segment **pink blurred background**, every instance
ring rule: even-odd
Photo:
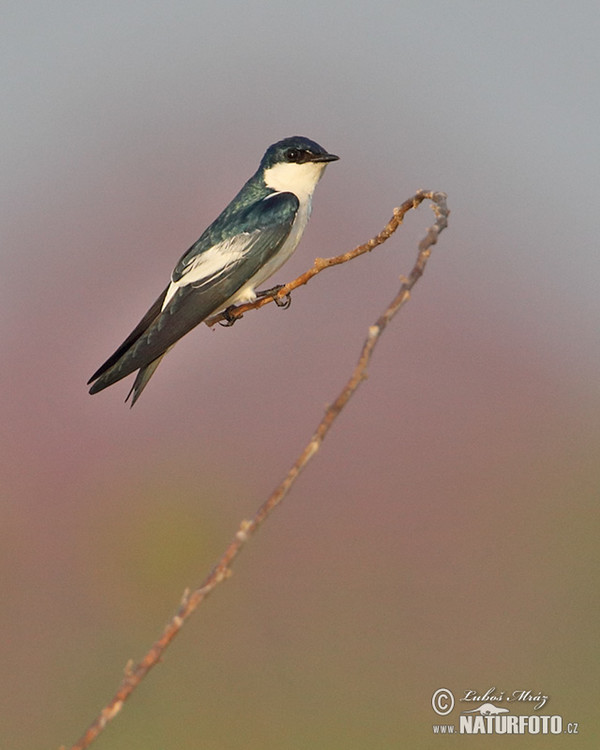
[[[129,382],[90,398],[84,382],[129,332],[164,285],[175,262],[251,175],[268,144],[291,134],[307,135],[342,158],[329,167],[316,193],[312,222],[295,256],[273,281],[289,281],[320,256],[343,252],[379,231],[399,203],[421,187],[448,192],[450,222],[411,301],[381,339],[366,380],[285,502],[238,560],[233,578],[209,599],[95,747],[106,749],[461,747],[465,739],[434,737],[432,724],[457,723],[461,705],[443,720],[431,710],[434,690],[529,690],[549,695],[548,712],[580,726],[564,747],[595,748],[600,735],[598,673],[599,326],[600,280],[595,193],[599,167],[599,16],[593,3],[332,3],[114,3],[7,3],[2,28],[3,167],[1,473],[0,747],[17,750],[72,744],[112,695],[128,658],[140,659],[175,609],[185,587],[198,585],[237,528],[283,477],[353,368],[366,332],[412,266],[416,244],[433,217],[425,206],[379,251],[313,279],[285,313],[271,306],[228,329],[197,328],[169,354],[133,411],[123,405]],[[548,736],[516,739],[521,748],[556,746]],[[512,741],[499,736],[485,738],[486,748],[504,748]]]

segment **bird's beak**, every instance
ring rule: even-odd
[[[312,157],[311,161],[319,163],[326,163],[334,161],[339,160],[339,156],[332,154],[327,153],[323,154],[316,154]]]

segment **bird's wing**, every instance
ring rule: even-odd
[[[161,294],[131,333],[119,347],[96,371],[88,381],[88,385],[99,378],[118,362],[119,360],[151,325],[156,320],[162,309],[169,286]]]
[[[236,216],[237,234],[221,232],[221,241],[210,246],[210,228],[182,258],[173,273],[171,285],[163,293],[129,337],[89,381],[95,381],[89,391],[95,393],[137,370],[146,367],[163,354],[178,340],[207,317],[222,308],[223,304],[239,291],[280,248],[290,233],[299,204],[297,197],[290,193],[275,193],[249,207]]]
[[[251,233],[258,229],[281,231],[282,241],[287,237],[295,218],[300,203],[293,193],[283,192],[271,194],[246,206],[232,211],[229,206],[203,234],[197,242],[181,257],[172,274],[172,282],[178,282],[200,262],[210,263],[214,257],[219,255],[231,242],[235,243],[240,233]],[[268,257],[276,253],[278,246],[271,251],[267,248]],[[230,228],[235,225],[235,232]]]

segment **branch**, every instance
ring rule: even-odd
[[[289,283],[281,286],[274,295],[268,295],[251,302],[246,303],[230,308],[226,315],[219,313],[208,318],[204,321],[208,326],[212,326],[218,322],[226,319],[230,321],[242,317],[246,312],[263,307],[278,298],[283,299],[295,289],[305,284],[324,269],[344,263],[373,250],[387,240],[402,223],[405,215],[412,209],[416,209],[424,200],[429,199],[437,206],[436,217],[437,221],[432,230],[438,233],[447,226],[447,217],[449,213],[445,203],[446,194],[420,190],[415,195],[402,203],[400,207],[395,208],[391,219],[380,233],[365,243],[343,254],[329,258],[316,258],[311,268]]]
[[[285,497],[301,472],[316,453],[335,420],[361,383],[367,376],[367,369],[377,342],[390,321],[408,300],[412,289],[423,273],[439,234],[446,227],[449,213],[446,204],[446,194],[438,192],[419,191],[395,210],[393,216],[385,227],[376,237],[346,253],[332,258],[315,260],[313,267],[293,281],[283,286],[273,295],[234,308],[230,313],[238,318],[249,310],[259,308],[303,285],[322,270],[348,261],[373,249],[387,240],[396,230],[409,210],[416,208],[425,200],[431,201],[436,220],[419,244],[417,259],[408,277],[402,277],[402,283],[397,294],[377,320],[369,329],[356,366],[347,382],[335,400],[327,409],[319,425],[302,452],[282,482],[259,508],[252,519],[243,521],[222,556],[198,588],[185,591],[177,611],[166,626],[162,634],[138,664],[128,664],[118,690],[78,741],[72,746],[71,750],[85,750],[120,711],[125,701],[155,665],[161,660],[163,653],[187,620],[212,591],[232,574],[231,566],[244,545]],[[223,316],[217,315],[206,321],[209,326],[219,321]]]

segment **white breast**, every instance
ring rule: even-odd
[[[279,163],[264,171],[264,179],[266,186],[278,192],[289,192],[295,194],[299,201],[299,207],[289,235],[280,250],[234,295],[219,306],[218,310],[222,310],[233,304],[254,300],[256,296],[254,289],[265,281],[285,263],[296,249],[309,220],[312,206],[312,195],[326,165],[326,163],[308,162],[303,164],[289,163]],[[165,297],[163,309],[167,306],[178,288],[192,282],[198,285],[202,278],[208,278],[221,272],[248,249],[248,235],[242,241],[242,237],[234,238],[212,248],[192,263],[188,272],[177,282],[172,282]]]
[[[295,194],[302,204],[304,199],[311,198],[317,184],[321,177],[326,166],[325,162],[307,162],[302,164],[281,162],[264,171],[264,181],[267,186],[279,192],[290,192]]]

